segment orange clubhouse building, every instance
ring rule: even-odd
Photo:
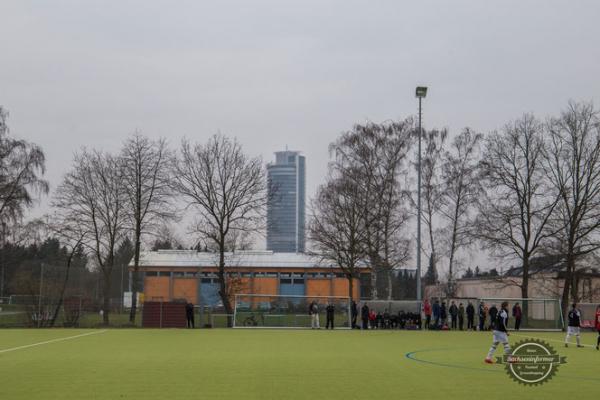
[[[316,256],[302,253],[277,253],[270,251],[241,251],[226,254],[226,270],[228,277],[235,278],[236,285],[235,294],[249,294],[311,296],[349,296],[349,283],[342,270],[334,264],[323,260]],[[204,306],[219,306],[221,303],[217,273],[218,254],[188,250],[160,250],[143,252],[140,257],[140,274],[143,278],[143,291],[145,301],[178,301],[182,300]],[[370,270],[366,265],[361,267],[360,279],[353,279],[353,298],[358,299],[362,297],[366,286],[362,283],[369,282]],[[130,264],[130,274],[133,270],[133,260]]]

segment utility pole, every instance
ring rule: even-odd
[[[419,102],[418,131],[418,198],[417,205],[418,209],[417,228],[417,273],[416,271],[417,279],[417,300],[422,301],[421,276],[421,199],[421,177],[422,173],[421,170],[422,163],[421,159],[422,125],[422,98],[426,97],[427,91],[427,87],[422,87],[420,86],[416,88],[416,96]]]

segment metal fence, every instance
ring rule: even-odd
[[[76,296],[63,298],[62,301],[38,296],[12,296],[9,300],[4,299],[0,304],[0,328],[37,328],[60,327],[93,328],[106,326],[115,327],[141,327],[142,305],[139,308],[135,323],[129,323],[130,314],[128,309],[123,309],[121,302],[112,302],[108,310],[104,310],[102,305],[88,298]],[[105,315],[108,319],[108,324],[104,323]]]

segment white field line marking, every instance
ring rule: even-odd
[[[526,338],[530,338],[541,339],[547,341],[560,343],[564,344],[565,342],[564,340],[550,339],[551,338],[538,337],[530,335],[524,335],[512,333],[510,333],[510,336],[517,336]],[[586,347],[595,348],[596,346],[595,345],[583,344],[580,345]],[[576,344],[572,340],[569,344],[576,346]],[[565,335],[566,337],[566,332]]]
[[[63,341],[69,340],[91,335],[104,333],[108,330],[104,330],[100,331],[96,331],[67,337],[54,339],[36,343],[6,349],[0,350],[0,354],[3,353],[19,350],[37,346]]]

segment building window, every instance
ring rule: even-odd
[[[159,277],[167,277],[171,276],[171,272],[169,271],[159,271],[158,274]]]
[[[184,272],[180,271],[177,271],[173,272],[173,277],[184,277]]]
[[[158,273],[155,271],[147,271],[145,274],[146,277],[154,277],[158,276]]]

